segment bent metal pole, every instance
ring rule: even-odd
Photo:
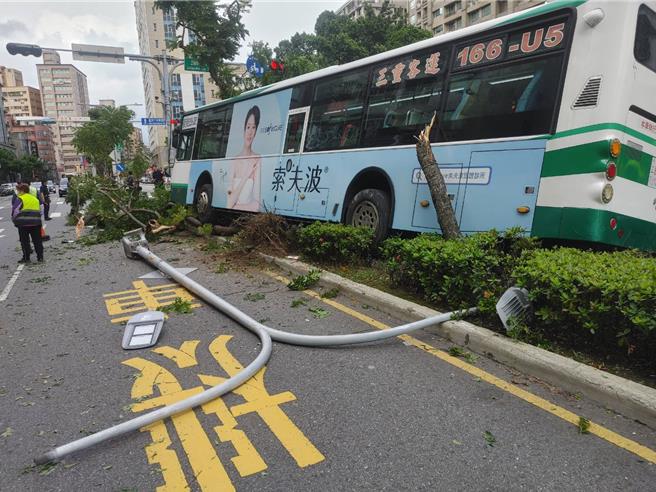
[[[179,272],[144,246],[145,238],[134,249],[134,253],[217,309],[257,335],[262,343],[262,351],[244,370],[226,381],[201,393],[171,405],[161,408],[72,442],[55,448],[36,458],[34,463],[41,464],[59,460],[65,456],[127,433],[137,430],[142,427],[185,411],[217,398],[241,385],[258,372],[267,362],[271,354],[273,340],[284,343],[303,346],[322,347],[357,344],[383,340],[450,320],[454,316],[454,312],[445,313],[385,330],[352,334],[319,336],[288,333],[265,326],[239,310],[192,279]],[[471,308],[457,313],[461,315],[475,312],[477,308]]]

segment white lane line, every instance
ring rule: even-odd
[[[52,218],[56,218],[61,217],[62,213],[58,212],[54,212],[50,214],[51,219]]]
[[[0,209],[4,209],[5,207],[4,206],[0,206]]]
[[[0,229],[0,233],[4,232],[6,230],[4,229]]]
[[[56,204],[59,205],[60,205],[64,204],[64,201],[57,201]]]
[[[5,301],[7,298],[12,288],[19,276],[25,265],[21,263],[10,279],[4,290],[0,294],[0,302]]]

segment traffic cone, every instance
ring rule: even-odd
[[[50,236],[46,234],[45,230],[46,229],[42,226],[40,230],[40,233],[42,241],[48,241],[50,240]]]

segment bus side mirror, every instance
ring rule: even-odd
[[[179,145],[180,141],[180,132],[179,128],[175,128],[172,133],[172,137],[171,142],[172,147],[177,149]]]

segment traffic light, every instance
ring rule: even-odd
[[[281,72],[281,74],[284,70],[284,65],[282,61],[280,60],[273,59],[272,61],[271,59],[270,67],[272,71],[277,72]]]
[[[39,45],[18,43],[7,43],[6,48],[11,55],[15,55],[19,54],[25,56],[30,56],[40,57],[42,54],[42,49]]]

